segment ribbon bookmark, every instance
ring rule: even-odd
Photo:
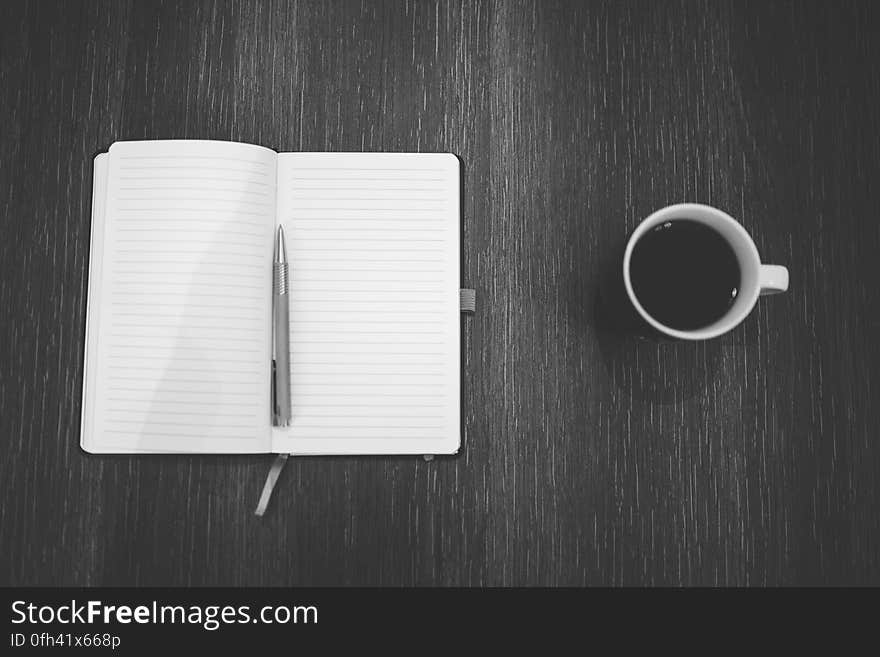
[[[270,467],[258,504],[255,511],[255,515],[259,516],[263,516],[265,512],[274,488],[281,473],[285,465],[289,455],[285,454],[278,454]]]

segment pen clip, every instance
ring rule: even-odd
[[[272,426],[279,426],[278,419],[279,417],[277,401],[276,368],[276,362],[274,358],[271,361],[271,407],[272,419],[271,417]]]

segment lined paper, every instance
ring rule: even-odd
[[[99,452],[267,452],[270,447],[270,372],[271,254],[275,217],[276,153],[267,149],[233,142],[118,142],[110,148],[103,250],[100,254],[102,274],[94,354],[93,412],[87,449]]]
[[[284,153],[278,156],[278,222],[284,227],[291,270],[291,341],[292,425],[288,430],[273,430],[273,451],[301,454],[450,453],[458,450],[460,429],[459,216],[459,162],[454,156],[443,154]]]

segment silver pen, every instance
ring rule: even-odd
[[[291,417],[290,363],[289,342],[289,277],[287,255],[283,229],[280,225],[277,230],[273,262],[273,304],[274,390],[274,412],[273,425],[278,426],[289,426]]]

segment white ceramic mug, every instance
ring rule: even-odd
[[[755,244],[743,226],[723,211],[710,206],[699,204],[677,204],[660,209],[649,216],[640,223],[631,236],[626,247],[623,264],[624,282],[629,299],[643,319],[660,332],[673,337],[688,340],[702,340],[716,337],[734,328],[751,312],[760,295],[772,294],[787,291],[789,284],[789,272],[784,266],[762,264]],[[665,222],[685,219],[695,221],[711,227],[723,237],[733,249],[739,265],[741,278],[736,300],[724,315],[709,325],[695,330],[679,330],[666,326],[651,316],[640,303],[633,289],[630,274],[631,257],[635,245],[641,237],[656,226]]]

